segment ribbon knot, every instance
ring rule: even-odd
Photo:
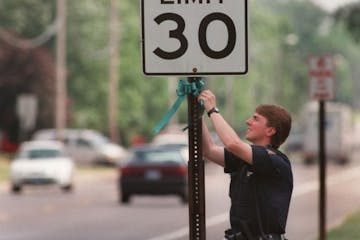
[[[175,102],[164,117],[160,120],[158,124],[154,127],[153,132],[157,133],[168,123],[171,118],[176,112],[187,95],[191,94],[196,97],[200,94],[203,89],[205,84],[201,79],[197,79],[196,81],[190,83],[187,81],[183,80],[179,80],[178,85],[178,87],[176,91],[178,97],[177,98]],[[203,105],[201,102],[201,106]]]
[[[176,91],[177,95],[180,96],[184,96],[190,94],[195,95],[193,96],[198,96],[201,92],[202,91],[204,86],[204,82],[201,80],[196,80],[195,82],[189,83],[188,81],[180,80],[179,80],[178,84],[178,88]]]

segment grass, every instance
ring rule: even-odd
[[[9,170],[10,160],[10,156],[6,155],[0,154],[0,183],[3,182],[7,181],[9,177]]]
[[[330,230],[328,234],[327,235],[327,240],[353,240],[360,239],[360,212],[356,212],[348,216],[343,224]]]

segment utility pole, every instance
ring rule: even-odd
[[[63,131],[66,126],[66,104],[67,100],[66,79],[66,0],[57,0],[57,26],[56,49],[56,113],[55,119],[56,131],[57,139],[63,140]]]
[[[111,140],[115,142],[119,142],[119,131],[117,121],[118,111],[118,84],[119,74],[118,70],[119,66],[119,42],[120,36],[118,16],[118,0],[110,0],[110,23],[109,52],[110,57],[109,62],[109,78],[108,101],[108,119],[109,135]]]

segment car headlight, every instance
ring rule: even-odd
[[[70,166],[66,166],[65,168],[65,166],[61,168],[57,171],[56,175],[58,180],[61,181],[67,181],[72,178],[72,168]]]
[[[115,147],[111,146],[108,146],[104,148],[101,151],[101,152],[105,158],[111,159],[114,160],[118,160],[122,155],[122,151],[119,149]]]
[[[116,159],[117,155],[116,152],[109,150],[104,150],[106,151],[102,151],[102,154],[105,158],[110,159]]]
[[[12,166],[11,168],[10,166],[10,177],[13,178],[18,178],[24,175],[24,171],[21,168]]]

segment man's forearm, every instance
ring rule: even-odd
[[[216,132],[227,149],[249,164],[252,164],[252,151],[250,145],[242,141],[233,129],[223,118],[219,112],[212,112],[209,116],[216,131]],[[216,107],[216,99],[214,94],[209,90],[203,90],[199,96],[198,101],[204,103],[205,110],[209,113],[213,109]],[[215,153],[215,154],[219,154],[218,149],[213,149],[214,144],[208,141],[211,137],[204,135],[205,137],[205,142],[204,142],[206,150],[211,152],[211,155]],[[207,157],[211,157],[208,155],[207,153]],[[224,156],[221,158],[224,159]]]
[[[252,164],[252,151],[250,145],[244,142],[237,134],[233,129],[224,119],[221,115],[222,114],[212,114],[211,116],[211,120],[214,127],[223,144],[224,144],[227,149],[239,157],[246,162],[250,164]]]
[[[217,146],[213,141],[210,135],[210,133],[206,125],[206,123],[203,118],[202,121],[202,144],[203,156],[207,159],[213,162],[222,166],[224,166],[224,151],[223,147]]]

